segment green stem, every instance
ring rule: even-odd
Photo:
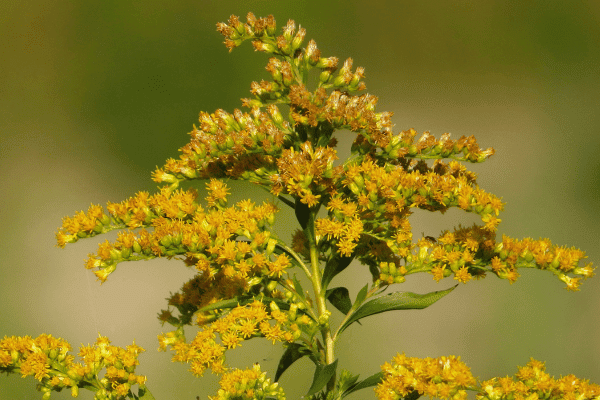
[[[312,273],[310,278],[312,283],[317,305],[317,310],[321,332],[324,343],[325,366],[333,363],[335,358],[334,349],[334,342],[329,324],[329,319],[330,313],[327,308],[326,304],[325,291],[323,290],[321,282],[322,278],[322,272],[319,263],[318,247],[316,241],[316,236],[314,222],[318,211],[318,207],[309,210],[310,212],[307,227],[305,231],[309,247]],[[332,391],[335,387],[335,382],[336,378],[335,374],[327,384],[327,390]]]
[[[312,275],[310,271],[304,263],[298,254],[285,244],[286,243],[280,240],[277,240],[278,244],[277,245],[283,249],[295,259],[298,264],[303,270],[307,276],[307,277],[311,278]]]

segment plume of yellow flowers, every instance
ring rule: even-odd
[[[492,148],[481,149],[474,137],[451,138],[448,132],[437,138],[427,131],[419,135],[413,128],[392,133],[391,112],[376,110],[377,96],[365,93],[364,72],[349,58],[340,65],[336,57],[323,57],[314,40],[305,41],[306,31],[290,19],[278,36],[274,16],[259,18],[249,13],[244,24],[236,15],[216,26],[230,51],[249,39],[255,50],[272,55],[265,67],[273,80],[250,83],[251,98],[241,99],[246,110],[202,112],[178,158],[172,158],[151,174],[154,181],[162,185],[156,193],[140,192],[120,203],[93,206],[64,219],[56,234],[58,246],[119,229],[115,242],[104,241],[85,263],[103,283],[121,262],[175,257],[197,273],[168,299],[168,308],[159,313],[159,320],[174,328],[159,336],[159,349],[173,351],[173,361],[189,363],[192,374],[200,376],[208,369],[222,375],[219,393],[210,399],[286,399],[276,381],[289,366],[306,355],[315,363],[315,378],[305,398],[312,400],[340,399],[357,390],[374,386],[379,400],[414,399],[424,395],[452,400],[467,399],[467,391],[474,391],[479,399],[598,399],[599,387],[570,375],[556,380],[545,373],[543,364],[533,360],[512,378],[494,378],[479,384],[459,357],[413,358],[401,354],[382,366],[382,372],[360,381],[348,371],[336,372],[335,346],[340,334],[351,324],[376,313],[428,307],[455,288],[423,295],[401,292],[380,296],[390,285],[403,283],[408,275],[425,272],[438,281],[451,277],[462,284],[491,274],[513,283],[519,277],[518,268],[534,268],[551,272],[573,292],[595,272],[591,264],[581,265],[586,256],[582,250],[554,245],[547,239],[495,237],[504,203],[478,186],[476,174],[466,169],[465,163],[482,163],[495,153]],[[0,370],[34,376],[45,399],[67,386],[76,397],[79,388],[91,388],[99,399],[154,399],[145,387],[145,378],[134,373],[140,348],[134,344],[122,350],[101,336],[94,346],[82,346],[79,355],[84,362],[75,364],[67,342],[44,335],[37,338],[4,338],[0,343]],[[272,203],[257,204],[249,199],[230,205],[228,180],[245,180],[259,185],[295,212],[299,225],[289,245],[271,231],[278,208]],[[257,365],[247,370],[232,369],[226,365],[226,352],[257,336],[285,346],[273,384]],[[445,212],[452,207],[477,215],[480,222],[470,227],[457,226],[434,236],[413,237],[410,219],[414,212]],[[346,288],[328,286],[354,260],[368,268],[372,278],[352,301]],[[350,158],[338,162],[336,130],[344,130],[352,142]],[[205,179],[207,194],[202,205],[194,189],[181,190],[181,183]],[[330,304],[344,314],[339,326],[332,326]],[[196,326],[192,341],[186,340],[185,326]],[[131,392],[131,385],[139,385],[138,396]]]

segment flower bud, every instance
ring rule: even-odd
[[[329,70],[325,70],[323,71],[322,71],[319,77],[320,82],[324,84],[328,83],[331,78],[331,73]]]
[[[355,183],[350,183],[348,186],[348,187],[352,192],[353,194],[358,195],[359,195],[361,191]]]
[[[306,34],[306,29],[304,28],[299,28],[294,38],[291,43],[292,51],[294,51],[300,47],[303,41]]]
[[[274,250],[277,243],[277,240],[273,239],[269,239],[268,242],[266,252],[267,256],[268,255],[272,254]]]
[[[319,325],[327,325],[331,314],[327,309],[323,314],[319,316],[318,321]]]
[[[278,281],[273,280],[268,283],[266,287],[269,292],[272,292],[277,286]]]

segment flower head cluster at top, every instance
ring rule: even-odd
[[[513,282],[518,276],[517,267],[534,267],[551,271],[567,284],[568,289],[576,291],[582,279],[592,276],[592,266],[578,266],[584,255],[580,250],[553,246],[546,240],[496,243],[495,236],[503,204],[499,198],[481,189],[477,184],[475,174],[467,170],[461,162],[483,162],[494,153],[494,149],[481,150],[473,136],[453,140],[447,132],[438,139],[426,132],[417,139],[417,132],[412,129],[392,134],[391,112],[376,112],[377,97],[369,94],[351,94],[365,89],[363,68],[352,69],[353,62],[349,58],[339,70],[336,57],[323,57],[314,40],[302,47],[306,32],[289,20],[281,35],[275,35],[275,22],[272,17],[258,18],[249,13],[246,24],[233,15],[227,23],[218,24],[218,29],[226,38],[225,44],[230,50],[251,39],[255,49],[272,55],[266,68],[273,80],[252,83],[253,98],[242,100],[250,112],[217,110],[214,114],[200,113],[200,126],[193,128],[190,142],[182,147],[179,159],[170,159],[153,173],[154,181],[170,185],[171,191],[185,180],[226,177],[253,182],[263,186],[296,209],[326,207],[329,215],[316,221],[317,234],[321,238],[319,250],[330,257],[352,257],[369,266],[374,279],[384,284],[403,281],[406,274],[429,271],[436,280],[452,275],[462,283],[489,272]],[[409,217],[417,210],[444,212],[452,207],[478,214],[483,224],[455,233],[443,232],[436,241],[413,241]],[[337,158],[335,130],[347,129],[354,133],[351,157],[340,165],[333,166]],[[294,248],[301,254],[307,254],[303,232],[299,231],[294,238]],[[308,89],[312,70],[319,72],[313,89]],[[282,114],[279,105],[286,105],[291,108],[287,120]],[[385,271],[386,265],[396,266],[392,274]]]
[[[131,397],[131,387],[138,384],[143,390],[146,380],[145,376],[135,374],[139,354],[145,350],[134,344],[123,348],[110,345],[110,341],[105,337],[100,336],[93,346],[81,346],[79,353],[82,363],[76,363],[73,356],[67,353],[71,350],[70,344],[59,338],[55,338],[50,335],[42,334],[36,338],[26,337],[4,337],[0,342],[0,371],[10,373],[20,373],[23,377],[32,376],[39,381],[38,388],[43,394],[43,400],[49,399],[53,390],[59,392],[66,388],[70,388],[73,397],[77,397],[80,387],[96,391],[95,399],[102,400],[120,400]],[[99,375],[104,372],[103,376]]]

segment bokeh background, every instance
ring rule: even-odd
[[[507,201],[499,235],[549,237],[556,243],[586,249],[590,260],[600,265],[600,3],[593,0],[572,2],[468,1],[185,1],[31,1],[1,1],[0,7],[0,335],[38,335],[44,332],[67,339],[75,346],[93,342],[100,331],[120,346],[135,342],[147,349],[138,371],[148,375],[148,384],[157,399],[205,399],[217,389],[216,377],[194,378],[184,365],[171,363],[169,353],[157,353],[156,335],[163,331],[156,317],[170,294],[193,274],[179,262],[162,260],[123,264],[102,287],[83,266],[83,260],[104,238],[82,241],[63,250],[55,248],[54,233],[63,217],[97,203],[118,202],[141,190],[155,190],[149,173],[184,144],[199,112],[240,107],[239,99],[247,96],[251,80],[267,79],[265,54],[253,52],[249,43],[228,54],[214,25],[234,14],[274,15],[280,27],[292,17],[316,40],[324,56],[353,57],[356,65],[366,67],[368,92],[379,96],[379,110],[394,111],[395,131],[411,128],[435,134],[476,135],[482,147],[494,147],[498,153],[485,164],[472,166],[482,187]],[[526,270],[514,285],[492,277],[462,286],[427,310],[380,314],[347,331],[339,344],[340,365],[367,377],[401,350],[412,356],[460,355],[479,378],[511,375],[532,356],[547,362],[547,371],[556,376],[572,373],[600,384],[600,279],[587,280],[579,293],[566,292],[563,284],[548,273]],[[258,361],[273,374],[282,349],[266,341],[252,340],[229,354],[230,364],[242,367]],[[423,212],[412,216],[415,235],[433,235],[460,222],[472,224],[473,216],[450,212],[441,217]],[[313,378],[309,361],[296,364],[280,380],[290,399],[301,398]],[[39,398],[33,378],[0,377],[0,400]],[[428,276],[412,277],[398,289],[423,293],[452,286],[452,279],[436,283]],[[361,265],[353,265],[338,279],[355,294],[369,277]],[[234,185],[234,199],[264,195],[248,185]],[[291,215],[282,211],[279,234],[289,239]],[[353,399],[375,399],[370,389],[354,395]],[[353,137],[342,134],[342,156]],[[52,398],[67,399],[70,393],[59,393]],[[92,399],[91,393],[81,392],[80,398]]]

